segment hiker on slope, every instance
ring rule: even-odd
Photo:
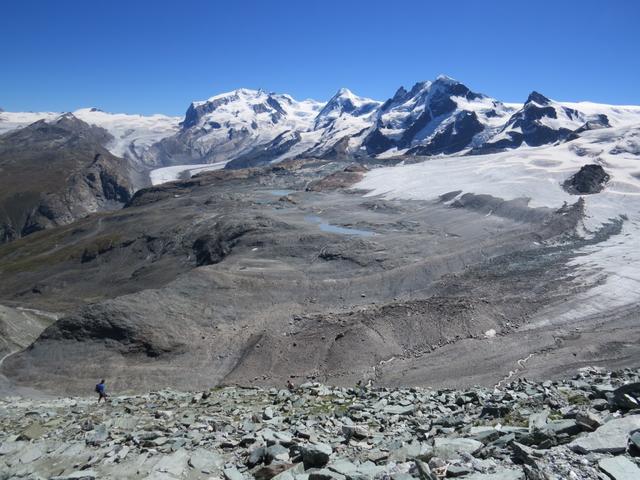
[[[107,395],[105,389],[105,380],[103,379],[96,385],[95,390],[97,394],[98,392],[99,398],[98,397],[98,402],[99,404],[101,400],[107,401]]]

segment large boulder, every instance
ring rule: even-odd
[[[640,479],[640,468],[627,458],[620,455],[619,457],[605,458],[601,460],[597,466],[613,480],[635,480]]]
[[[614,454],[624,452],[627,448],[628,437],[631,432],[640,428],[640,415],[633,415],[612,420],[606,423],[595,431],[590,433],[583,437],[573,440],[568,446],[576,452],[585,454],[592,453],[610,453]]]
[[[302,457],[305,470],[312,468],[323,468],[329,461],[332,450],[331,446],[320,443],[314,443],[316,444],[311,444],[302,448]]]
[[[604,189],[606,183],[610,178],[602,166],[595,164],[583,165],[579,171],[564,182],[563,187],[570,193],[579,195],[586,194],[593,194],[598,193]]]
[[[624,385],[614,390],[613,395],[612,402],[617,406],[624,409],[635,409],[640,408],[640,383],[629,383],[631,384]]]

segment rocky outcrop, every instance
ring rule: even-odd
[[[610,178],[609,174],[604,169],[601,165],[592,164],[582,166],[578,172],[566,180],[563,184],[564,189],[570,193],[578,195],[591,194],[595,194],[601,192]]]
[[[350,187],[362,179],[364,175],[368,170],[365,166],[358,164],[352,164],[341,171],[335,172],[321,179],[309,183],[306,188],[307,191],[324,191],[341,189]]]
[[[48,123],[42,120],[22,129],[0,136],[0,164],[3,174],[0,178],[0,243],[13,240],[53,226],[67,224],[90,213],[119,208],[130,199],[133,189],[128,172],[128,165],[124,160],[114,156],[102,146],[112,138],[105,130],[91,126],[68,114]]]

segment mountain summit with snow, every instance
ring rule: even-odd
[[[155,182],[175,177],[174,172],[201,171],[211,164],[211,169],[254,166],[298,158],[385,158],[403,156],[413,157],[493,153],[520,148],[548,145],[573,139],[587,130],[634,124],[640,122],[640,107],[613,106],[590,103],[565,103],[552,100],[534,90],[523,104],[509,104],[475,91],[451,77],[441,75],[433,80],[418,82],[409,89],[400,86],[393,96],[383,102],[356,95],[347,88],[341,88],[326,102],[294,99],[291,95],[242,88],[190,103],[183,119],[159,115],[145,116],[106,113],[94,108],[77,110],[73,115],[89,124],[104,128],[113,137],[105,147],[114,155],[127,158],[138,177],[134,183],[143,186],[150,170],[169,169],[151,175]],[[22,113],[0,112],[0,134],[23,127],[37,120],[55,121],[59,113]]]
[[[254,147],[270,142],[285,132],[299,132],[311,129],[315,118],[323,104],[311,100],[303,101],[295,101],[291,96],[241,88],[233,91],[214,96],[204,101],[196,101],[191,103],[187,110],[179,131],[172,136],[168,137],[157,144],[154,152],[158,163],[166,165],[189,163],[212,163],[235,158],[250,153]]]
[[[169,165],[229,162],[227,168],[238,168],[303,157],[330,158],[388,157],[401,155],[424,156],[493,152],[525,146],[538,146],[566,140],[581,129],[612,126],[620,116],[629,122],[629,117],[640,118],[640,109],[589,104],[584,112],[580,108],[583,104],[569,105],[554,101],[534,91],[523,105],[507,104],[471,89],[462,83],[448,76],[440,75],[435,80],[418,82],[410,90],[400,87],[392,97],[383,102],[359,96],[343,87],[325,103],[310,100],[298,101],[286,94],[268,93],[262,90],[240,89],[195,102],[188,107],[180,131],[162,140],[151,150],[157,164]]]

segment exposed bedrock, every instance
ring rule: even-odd
[[[606,172],[602,166],[595,164],[588,164],[581,167],[579,171],[564,182],[563,187],[570,193],[578,195],[587,194],[593,194],[601,192],[610,178],[609,174]]]

